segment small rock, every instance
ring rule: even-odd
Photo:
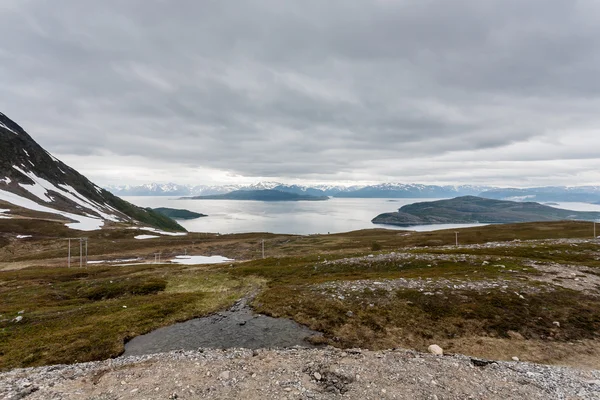
[[[514,357],[513,355],[512,360],[518,362],[519,360],[519,358],[515,356]]]
[[[177,399],[178,397],[179,396],[175,393],[172,393],[169,397],[169,399]]]
[[[346,316],[351,317],[355,316],[353,315],[355,314],[351,311],[347,311]]]
[[[18,322],[22,321],[23,317],[19,315],[20,316],[15,317],[12,321],[14,322]]]
[[[22,310],[17,313],[19,314],[24,314],[24,310]]]
[[[560,322],[558,321],[553,321],[553,325],[555,325],[555,326],[560,328]]]
[[[433,344],[428,347],[428,351],[433,354],[435,355],[442,356],[443,354],[443,349],[439,346],[437,344]]]
[[[230,371],[224,371],[219,374],[219,379],[226,380],[228,380],[230,377]]]
[[[318,372],[314,372],[313,377],[314,375],[315,380],[320,381],[322,378],[321,374]]]
[[[520,332],[514,332],[516,331],[509,330],[508,332],[507,330],[507,334],[511,339],[518,340],[523,340],[525,339],[522,334],[518,333]]]

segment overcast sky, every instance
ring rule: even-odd
[[[0,0],[0,110],[25,128],[43,147],[99,184],[166,182],[208,184],[273,180],[293,183],[312,182],[372,182],[467,183],[516,186],[600,184],[600,0],[427,0],[329,1],[73,0]]]

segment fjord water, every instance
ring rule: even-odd
[[[194,232],[236,233],[253,232],[268,232],[284,234],[320,234],[345,232],[362,229],[381,228],[426,231],[464,227],[480,226],[485,224],[445,224],[404,227],[371,224],[371,219],[384,212],[393,212],[404,205],[418,202],[440,200],[438,199],[397,199],[331,198],[326,201],[271,202],[224,200],[182,200],[165,196],[131,196],[124,199],[142,207],[160,207],[181,208],[209,215],[195,220],[177,221],[189,231]],[[555,207],[575,210],[600,211],[600,206],[583,203],[559,203]]]
[[[404,205],[422,201],[431,201],[436,199],[355,199],[331,198],[326,201],[301,201],[275,202],[220,200],[184,200],[162,196],[132,196],[123,198],[139,206],[156,208],[160,207],[181,208],[205,214],[209,217],[177,221],[189,231],[194,232],[236,233],[253,232],[267,232],[285,234],[320,234],[345,232],[362,229],[380,228],[422,230],[448,229],[458,227],[478,226],[483,224],[454,224],[414,226],[409,228],[372,224],[370,220],[381,213],[395,211]]]

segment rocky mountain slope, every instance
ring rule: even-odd
[[[428,202],[421,202],[403,206],[396,212],[380,214],[372,220],[372,223],[404,226],[430,224],[465,223],[506,223],[567,220],[593,220],[600,219],[600,212],[581,212],[556,208],[532,202],[518,202],[488,199],[474,196],[465,196],[452,199]]]
[[[81,230],[97,230],[107,222],[141,223],[164,229],[181,231],[186,230],[171,219],[151,210],[140,208],[119,198],[94,184],[82,175],[53,156],[45,150],[17,124],[0,112],[0,207],[3,211],[2,218],[13,218],[19,216],[39,217],[65,221],[69,227]]]

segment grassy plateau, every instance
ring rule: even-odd
[[[518,356],[521,360],[600,368],[600,243],[593,239],[591,222],[557,222],[493,225],[459,230],[459,246],[455,246],[455,231],[417,232],[377,229],[327,235],[296,236],[259,233],[224,235],[195,233],[144,240],[133,239],[142,232],[115,225],[99,231],[79,234],[89,239],[88,260],[108,262],[79,267],[77,246],[71,269],[67,267],[67,239],[77,233],[56,222],[11,218],[0,223],[0,369],[98,360],[119,356],[126,340],[160,327],[225,309],[239,298],[252,296],[255,310],[269,315],[293,319],[323,333],[312,341],[339,347],[360,347],[374,349],[404,347],[425,350],[429,344],[437,343],[447,351],[502,360]],[[235,262],[207,266],[179,265],[163,261],[182,254],[219,255],[234,258]],[[264,238],[267,258],[262,258],[261,243]],[[154,263],[155,254],[160,252],[162,263]],[[114,260],[137,259],[122,265]],[[17,239],[16,234],[33,236]]]

